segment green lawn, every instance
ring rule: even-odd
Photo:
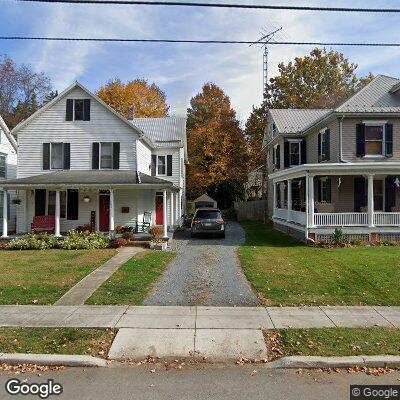
[[[61,328],[0,328],[0,353],[23,353],[46,354],[62,354],[89,355],[106,357],[115,335],[115,331],[111,330],[91,329]]]
[[[36,250],[18,251],[0,251],[0,304],[52,304],[80,280],[93,270],[101,265],[115,254],[115,250],[109,249],[101,250],[50,250],[40,251]]]
[[[265,298],[268,305],[281,305],[288,306],[311,305],[400,305],[400,292],[397,285],[400,280],[400,247],[376,247],[336,248],[332,249],[309,247],[273,229],[271,225],[254,222],[244,222],[243,226],[246,231],[246,242],[238,251],[239,258],[245,273],[248,279],[259,294]]]
[[[166,252],[153,252],[147,251],[140,253],[126,263],[114,274],[87,300],[86,304],[99,305],[141,305],[143,301],[155,283],[162,274],[170,261],[174,258],[175,254]]]
[[[346,356],[369,355],[400,355],[400,329],[384,328],[377,328],[338,328],[316,329],[290,329],[278,331],[278,336],[274,344],[280,348],[284,356],[302,355],[303,356]],[[264,332],[268,343],[268,338],[272,337],[276,339],[276,332]]]

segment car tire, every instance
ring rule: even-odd
[[[224,239],[225,239],[226,235],[225,232],[221,234],[220,237]]]
[[[196,236],[196,234],[192,232],[191,233],[191,238],[195,238]]]

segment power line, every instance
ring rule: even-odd
[[[161,6],[201,7],[212,8],[250,9],[275,10],[308,11],[331,12],[350,12],[373,13],[400,13],[400,8],[364,8],[342,7],[328,7],[306,6],[267,5],[255,4],[238,4],[216,3],[192,2],[164,1],[146,1],[124,0],[15,0],[22,2],[60,3],[81,4],[102,4],[125,5]]]
[[[133,43],[171,43],[194,44],[245,44],[249,45],[254,44],[282,45],[303,46],[343,46],[366,47],[400,47],[400,43],[390,42],[385,43],[379,42],[366,42],[362,43],[358,42],[317,42],[295,41],[275,41],[271,42],[261,41],[222,40],[201,40],[179,39],[145,39],[123,38],[94,38],[72,37],[51,37],[29,36],[0,36],[0,40],[19,41],[67,41],[76,42],[80,41],[87,42],[110,42]]]

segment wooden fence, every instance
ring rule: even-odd
[[[257,201],[241,202],[235,202],[234,205],[238,215],[238,221],[243,220],[266,221],[268,218],[268,200],[255,200]]]

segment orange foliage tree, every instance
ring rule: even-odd
[[[123,83],[118,78],[110,81],[104,86],[100,88],[97,94],[104,102],[128,119],[136,118],[157,117],[163,117],[168,115],[169,108],[166,101],[166,94],[154,83],[149,84],[147,80],[141,79],[137,79]]]
[[[189,164],[187,172],[187,189],[189,198],[194,198],[205,192],[211,187],[229,179],[235,179],[240,182],[246,179],[248,155],[246,141],[235,112],[232,108],[229,97],[216,84],[208,83],[203,86],[202,92],[191,99],[190,106],[188,110],[188,146]]]

